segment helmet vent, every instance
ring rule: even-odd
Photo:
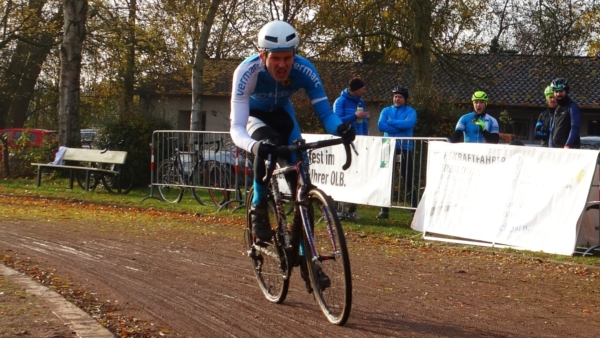
[[[269,36],[265,36],[265,40],[266,40],[276,43],[278,42],[278,38],[277,37]]]
[[[286,38],[286,42],[288,42],[294,39],[295,37],[296,39],[296,34],[290,34],[292,35],[288,35]]]

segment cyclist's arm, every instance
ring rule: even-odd
[[[495,144],[499,143],[499,125],[495,119],[492,119],[491,124],[490,130],[486,130],[482,132],[483,136],[486,141],[486,143],[490,143]]]
[[[460,142],[463,138],[464,137],[464,133],[463,132],[459,130],[455,130],[455,132],[451,135],[450,140],[451,143],[456,143]]]
[[[468,114],[464,115],[459,119],[455,128],[455,132],[451,135],[450,139],[451,143],[457,143],[461,141],[462,139],[464,142],[464,131],[466,130],[466,126],[465,122],[468,118],[471,115]]]
[[[579,137],[580,127],[580,111],[578,105],[571,103],[569,107],[569,111],[571,123],[571,127],[570,131],[569,136],[566,143],[567,146],[572,147],[576,141]]]
[[[295,66],[303,70],[299,72],[299,80],[302,88],[304,88],[311,101],[311,103],[321,122],[326,132],[333,135],[337,135],[337,128],[343,121],[334,113],[328,98],[323,87],[321,79],[313,64],[308,60],[297,55],[295,60],[296,62]]]
[[[337,135],[337,127],[342,124],[342,120],[334,113],[324,90],[319,80],[319,83],[309,90],[305,88],[306,92],[310,99],[313,107],[319,118],[326,132],[333,135]]]
[[[232,84],[231,107],[230,118],[231,122],[230,129],[230,134],[235,145],[251,153],[252,147],[257,141],[252,139],[248,133],[246,127],[248,120],[250,108],[250,95],[254,90],[256,83],[256,77],[258,73],[257,64],[243,62],[234,72]]]

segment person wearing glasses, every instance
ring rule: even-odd
[[[552,116],[557,105],[551,85],[545,88],[544,95],[546,100],[547,106],[546,110],[540,114],[535,128],[535,138],[541,140],[541,147],[548,147],[549,138],[550,132],[550,124]]]
[[[454,143],[460,142],[461,138],[463,139],[465,143],[488,143],[497,144],[499,141],[499,125],[496,119],[490,115],[486,113],[486,109],[488,101],[488,95],[482,91],[477,91],[472,95],[472,100],[474,111],[464,115],[460,118],[456,126],[455,131],[451,137],[451,142]]]
[[[566,79],[562,78],[557,78],[552,81],[550,86],[553,91],[557,106],[551,118],[550,124],[549,147],[570,149],[568,148],[580,148],[580,110],[578,105],[569,96],[570,87]]]

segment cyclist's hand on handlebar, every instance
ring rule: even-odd
[[[255,143],[252,148],[252,153],[261,158],[266,159],[272,154],[272,158],[275,158],[277,154],[277,146],[270,140],[263,140]]]
[[[355,140],[356,134],[355,130],[351,124],[342,124],[337,127],[337,132],[340,137],[344,140],[344,143],[349,143]]]

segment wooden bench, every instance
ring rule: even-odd
[[[61,169],[68,169],[70,172],[69,189],[73,189],[74,173],[78,171],[85,171],[86,175],[85,184],[85,191],[89,190],[89,181],[90,173],[99,172],[109,174],[119,174],[119,172],[112,169],[116,165],[120,165],[119,168],[124,164],[128,153],[124,151],[117,151],[94,149],[71,148],[67,148],[63,156],[63,161],[70,164],[35,163],[31,163],[32,166],[37,166],[37,186],[41,186],[41,174],[43,169],[48,169],[52,170]],[[106,164],[111,164],[110,169],[102,168],[96,168],[89,166],[91,163]]]

